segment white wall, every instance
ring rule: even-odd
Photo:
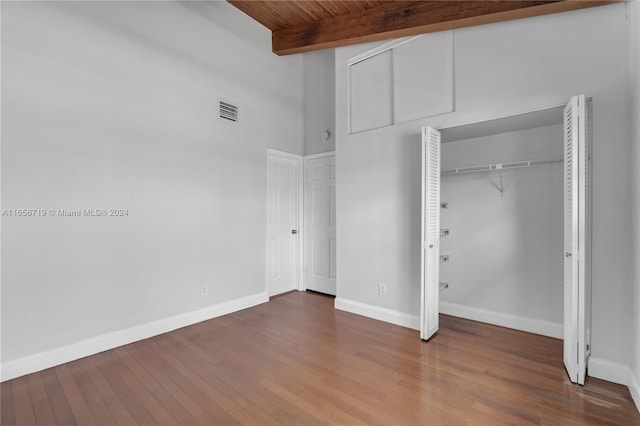
[[[270,32],[225,2],[170,3],[166,2],[2,2],[2,209],[32,208],[55,209],[128,208],[128,217],[2,217],[2,363],[10,362],[90,338],[226,302],[265,292],[266,180],[266,147],[302,154],[302,61],[299,56],[277,57],[270,52]],[[238,125],[217,119],[217,98],[240,104]],[[208,296],[201,296],[201,284],[209,285]]]
[[[350,58],[370,49],[373,45],[350,46],[336,50],[336,113],[337,185],[338,297],[416,317],[419,313],[420,275],[420,127],[426,124],[439,128],[565,104],[572,95],[583,93],[593,98],[594,117],[593,190],[593,357],[626,366],[631,362],[631,285],[633,261],[629,255],[632,245],[629,233],[632,217],[629,201],[632,194],[629,178],[631,169],[627,103],[628,83],[628,25],[624,3],[582,10],[455,30],[455,77],[456,109],[453,113],[354,135],[347,134],[347,63]],[[377,282],[387,282],[389,296],[377,296]]]
[[[334,49],[327,49],[303,54],[304,112],[304,154],[308,155],[335,150],[335,72]],[[330,137],[327,141],[320,138],[324,131],[330,131]]]
[[[640,2],[634,0],[630,5],[631,30],[630,35],[630,83],[631,87],[630,94],[631,106],[630,111],[631,135],[631,141],[633,148],[633,155],[630,156],[634,171],[632,178],[634,194],[633,215],[634,221],[632,234],[634,242],[634,249],[632,257],[634,261],[634,271],[633,279],[635,292],[633,298],[635,316],[633,323],[633,346],[631,367],[633,378],[635,382],[630,384],[636,405],[640,411],[640,260],[640,213]]]
[[[441,182],[441,200],[449,203],[449,208],[441,210],[441,228],[450,228],[451,234],[441,239],[441,254],[451,254],[451,260],[440,265],[440,280],[451,282],[451,287],[441,293],[441,302],[454,304],[471,319],[476,309],[514,316],[536,323],[540,320],[557,324],[557,330],[562,330],[563,312],[563,163],[556,163],[502,171],[502,192],[500,192],[500,172],[490,172],[450,175],[443,176]],[[563,130],[561,124],[446,143],[442,144],[442,169],[527,160],[541,160],[563,158]]]

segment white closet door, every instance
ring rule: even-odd
[[[587,193],[588,163],[587,126],[584,94],[572,98],[564,110],[564,254],[564,343],[563,360],[570,379],[574,383],[584,384],[587,364],[588,324],[590,320],[587,307],[588,274],[589,270],[587,237],[588,225],[587,220],[588,204]]]
[[[439,327],[439,262],[440,240],[440,133],[431,127],[424,127],[422,133],[422,226],[421,309],[421,316],[420,333],[421,339],[427,340],[437,332]]]

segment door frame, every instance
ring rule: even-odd
[[[264,275],[265,279],[264,286],[267,297],[269,297],[269,253],[268,249],[269,245],[269,207],[270,203],[269,184],[271,176],[271,169],[270,165],[272,156],[278,157],[290,160],[295,160],[297,165],[298,171],[296,178],[297,196],[297,221],[296,228],[298,231],[298,238],[296,252],[297,254],[296,259],[297,265],[295,277],[296,284],[295,289],[302,292],[302,279],[304,236],[301,231],[304,225],[303,210],[303,156],[270,148],[267,148],[266,153],[266,175],[267,177],[265,191],[265,225],[266,223],[264,240],[265,244],[265,262]]]
[[[593,299],[591,277],[592,279],[592,246],[593,242],[592,238],[593,232],[592,212],[593,204],[593,185],[592,185],[593,173],[593,96],[584,94],[584,104],[586,119],[586,141],[587,145],[585,162],[587,168],[586,193],[587,202],[585,213],[589,218],[584,224],[587,238],[585,242],[585,248],[584,253],[588,254],[588,259],[585,259],[585,275],[589,285],[585,287],[585,293],[580,308],[589,311],[589,315],[581,326],[587,329],[585,333],[585,344],[587,345],[586,368],[586,376],[589,376],[588,371],[590,356],[591,355],[592,309]],[[497,119],[506,118],[510,116],[536,112],[551,109],[563,108],[567,105],[567,101],[562,104],[558,104],[546,107],[537,108],[507,115],[492,117],[481,120],[448,123],[443,126],[433,128],[439,131],[450,128],[485,122]],[[421,264],[424,264],[424,242],[421,240]],[[422,216],[424,222],[424,198],[422,204]],[[424,315],[424,306],[421,305],[421,319]],[[421,184],[424,188],[424,169],[423,171]],[[424,284],[421,282],[421,293],[424,289]],[[565,314],[565,309],[563,306],[563,317]],[[579,95],[571,95],[569,100],[575,96]]]
[[[303,212],[301,226],[303,230],[302,235],[302,239],[299,240],[302,248],[300,258],[300,269],[301,277],[299,290],[304,292],[307,288],[306,283],[306,273],[304,269],[307,258],[305,249],[306,247],[306,228],[304,228],[307,222],[308,206],[303,203]],[[303,156],[303,171],[302,192],[303,198],[306,192],[305,190],[308,174],[308,160],[310,160],[332,156],[336,157],[336,150],[307,155]],[[336,287],[337,285],[337,279],[336,281]],[[336,190],[337,192],[337,185]]]

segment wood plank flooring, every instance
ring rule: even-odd
[[[1,425],[135,425],[317,424],[374,425],[640,425],[640,417],[626,387],[591,378],[583,388],[568,382],[561,360],[562,341],[442,315],[440,332],[429,342],[421,342],[417,332],[333,309],[333,298],[312,293],[293,293],[272,299],[269,303],[2,383],[1,388]]]

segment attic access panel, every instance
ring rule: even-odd
[[[454,92],[454,74],[453,31],[444,31],[439,33],[393,41],[356,56],[349,61],[349,129],[351,134],[407,122],[455,111]]]

